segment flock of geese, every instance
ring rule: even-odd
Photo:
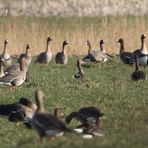
[[[103,136],[102,129],[100,125],[100,121],[104,114],[97,108],[92,106],[82,108],[76,112],[71,113],[65,118],[64,122],[62,118],[63,118],[61,110],[58,108],[54,109],[54,113],[50,113],[44,108],[43,101],[45,97],[43,90],[37,89],[35,93],[35,98],[36,104],[26,98],[20,98],[19,101],[12,104],[0,104],[0,115],[7,116],[9,121],[14,122],[18,125],[18,123],[23,122],[26,126],[26,127],[35,129],[39,135],[41,142],[43,137],[50,136],[52,140],[54,137],[62,135],[67,132],[70,133],[83,133],[83,138],[91,138],[94,136]],[[4,40],[4,48],[3,52],[0,56],[0,84],[9,85],[11,89],[13,89],[18,86],[24,83],[27,78],[29,66],[31,62],[32,58],[29,52],[30,48],[31,48],[29,44],[26,45],[26,52],[21,54],[18,58],[17,63],[11,65],[12,61],[12,57],[9,55],[7,50],[8,40]],[[147,78],[145,72],[139,69],[140,64],[141,66],[146,67],[148,63],[148,51],[145,44],[145,39],[146,37],[143,33],[141,36],[141,47],[133,52],[125,52],[124,41],[121,37],[118,41],[120,45],[119,56],[121,61],[126,64],[131,65],[135,65],[135,71],[131,75],[131,79],[136,81],[139,80],[146,80]],[[114,58],[113,56],[107,53],[104,47],[105,41],[100,39],[100,49],[93,49],[89,40],[86,43],[88,47],[88,52],[86,56],[82,59],[78,59],[77,62],[78,73],[74,75],[74,79],[81,81],[85,80],[85,74],[83,68],[83,64],[86,64],[88,62],[96,63],[105,62]],[[50,62],[53,56],[49,45],[53,38],[49,37],[48,36],[46,46],[46,50],[39,54],[36,59],[35,63],[46,65]],[[67,41],[63,41],[62,46],[62,50],[55,55],[55,62],[58,64],[68,64],[68,56],[66,50],[65,50],[68,43]],[[82,123],[75,128],[68,127],[74,117]]]

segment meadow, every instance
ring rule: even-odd
[[[62,137],[58,137],[55,141],[50,141],[46,139],[42,144],[38,144],[38,136],[35,131],[26,129],[23,125],[17,126],[13,123],[8,122],[7,119],[0,118],[0,147],[22,147],[26,148],[37,147],[58,147],[62,148],[77,147],[94,147],[131,148],[146,148],[148,145],[148,117],[147,119],[148,111],[148,90],[148,81],[143,81],[135,82],[131,81],[131,74],[134,70],[134,67],[124,65],[117,56],[112,60],[102,64],[95,65],[91,64],[87,67],[84,67],[84,71],[86,75],[84,82],[77,82],[71,77],[77,72],[76,63],[77,57],[71,55],[77,55],[81,58],[87,51],[87,47],[84,42],[88,39],[93,43],[94,47],[97,47],[97,42],[103,38],[106,42],[106,48],[110,53],[117,54],[119,49],[116,42],[119,37],[125,38],[126,42],[126,47],[131,50],[140,46],[140,35],[144,32],[147,36],[147,17],[116,17],[94,18],[57,18],[55,17],[46,19],[40,18],[0,18],[0,41],[2,42],[7,37],[9,41],[10,53],[12,50],[12,54],[17,54],[24,50],[26,43],[30,43],[32,47],[32,55],[36,55],[40,51],[45,48],[46,36],[51,35],[56,40],[50,45],[54,53],[59,50],[61,42],[66,38],[71,44],[69,47],[69,54],[71,56],[67,65],[55,65],[54,57],[47,67],[34,63],[34,58],[29,68],[30,78],[29,82],[17,87],[15,91],[10,91],[7,86],[0,86],[0,104],[11,103],[16,101],[22,96],[27,97],[33,101],[36,88],[41,88],[44,92],[46,96],[44,103],[46,109],[52,112],[53,107],[61,107],[65,115],[68,115],[71,111],[76,111],[80,108],[86,106],[97,106],[105,114],[106,118],[102,120],[102,127],[105,133],[105,137],[95,137],[89,140],[83,139],[81,135],[69,134],[69,133]],[[71,125],[72,127],[76,126],[78,122],[74,120]],[[148,74],[148,68],[140,68]]]

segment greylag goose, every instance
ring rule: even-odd
[[[13,87],[21,85],[25,80],[26,78],[26,68],[25,70],[26,59],[24,58],[23,57],[20,63],[20,71],[14,71],[6,74],[2,77],[0,79],[0,84],[5,84]]]
[[[119,44],[120,42],[120,52],[119,50],[120,59],[123,63],[131,65],[135,64],[133,63],[135,62],[133,53],[129,52],[125,52],[124,41],[121,37],[118,41]]]
[[[55,57],[55,60],[57,64],[67,64],[68,60],[68,56],[65,50],[65,46],[69,44],[67,41],[63,41],[62,48],[62,52],[58,52]]]
[[[148,57],[148,51],[146,46],[145,41],[146,36],[143,34],[141,36],[141,48],[140,49],[136,49],[133,53],[134,55],[138,55],[139,63],[139,65],[143,65],[145,67],[147,65]]]
[[[105,53],[101,52],[98,50],[92,50],[92,47],[90,41],[87,41],[88,49],[88,55],[82,59],[84,60],[82,61],[89,62],[105,62],[107,57],[109,56],[105,55]]]
[[[20,62],[23,57],[26,58],[26,61],[28,65],[29,65],[32,59],[30,53],[29,54],[30,45],[28,43],[26,46],[26,53],[24,53],[20,54],[19,58],[18,59],[18,63],[20,63]]]
[[[90,122],[96,121],[95,122],[95,124],[99,126],[100,122],[100,116],[101,118],[104,114],[98,109],[96,107],[90,106],[91,107],[86,107],[82,108],[77,112],[73,112],[68,115],[65,120],[68,125],[74,117],[75,118],[81,122],[83,127],[84,126],[88,127],[90,124]]]
[[[32,126],[38,133],[40,137],[41,142],[43,138],[43,137],[47,136],[54,137],[59,135],[59,136],[64,134],[65,131],[67,131],[71,130],[67,128],[64,122],[60,120],[60,119],[49,113],[44,110],[43,102],[44,94],[41,90],[38,89],[35,94],[36,103],[37,105],[37,109],[35,113],[31,122]]]
[[[34,112],[35,112],[37,107],[36,106],[36,105],[26,98],[20,98],[18,102],[10,104],[1,104],[0,107],[0,115],[3,116],[8,117],[9,121],[17,123],[23,121],[25,121],[25,119],[28,119],[32,117]]]
[[[50,37],[47,38],[46,50],[38,55],[37,60],[36,59],[35,63],[39,62],[37,63],[43,64],[47,64],[51,61],[52,57],[52,53],[49,46],[49,42],[52,41],[52,38]]]
[[[3,59],[3,63],[4,67],[10,66],[11,64],[12,59],[10,55],[8,54],[7,49],[8,40],[5,40],[4,43],[4,48],[3,52],[0,57]]]
[[[146,74],[142,71],[139,70],[139,62],[138,55],[135,55],[135,71],[132,73],[131,78],[131,79],[135,81],[142,80],[146,80],[147,78]]]
[[[85,76],[85,74],[81,65],[84,63],[82,60],[78,59],[77,62],[78,73],[75,75],[74,74],[74,78],[77,80],[81,80],[80,81],[84,80]]]

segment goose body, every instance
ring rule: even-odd
[[[119,50],[120,60],[124,63],[129,65],[133,65],[134,63],[135,62],[133,53],[127,52],[125,52],[124,43],[124,41],[121,37],[118,41],[119,44],[120,42],[120,52]]]
[[[68,123],[69,124],[73,118],[75,118],[81,122],[83,126],[84,125],[89,125],[90,122],[95,121],[96,125],[99,125],[100,120],[100,116],[101,118],[104,114],[100,112],[100,110],[95,107],[91,106],[89,107],[85,107],[81,109],[77,112],[73,112],[67,116],[65,120],[67,124]]]
[[[141,48],[140,49],[136,49],[133,53],[133,54],[138,56],[139,61],[139,65],[143,65],[145,67],[147,65],[148,57],[148,51],[146,46],[145,41],[146,36],[143,34],[141,36]]]
[[[78,73],[74,75],[74,79],[81,81],[83,81],[85,78],[85,74],[81,65],[82,64],[84,63],[82,60],[78,59],[77,62]]]
[[[68,56],[65,50],[65,46],[69,44],[68,43],[67,41],[63,41],[62,48],[62,52],[58,52],[55,57],[55,60],[57,64],[67,64],[68,60]]]
[[[4,48],[3,52],[0,57],[1,58],[3,59],[3,66],[6,67],[11,65],[12,59],[10,55],[8,54],[7,49],[8,40],[5,40],[4,43]]]
[[[39,62],[37,63],[43,64],[47,64],[51,61],[52,57],[52,53],[49,46],[49,42],[53,40],[51,39],[53,38],[49,37],[47,39],[46,51],[43,52],[39,54],[36,61],[35,62],[35,63]]]
[[[25,81],[26,77],[25,61],[25,60],[23,57],[22,60],[20,64],[20,71],[14,71],[6,74],[2,77],[0,79],[0,84],[3,84],[12,86],[16,87],[14,86],[19,86],[20,85]]]
[[[26,61],[28,65],[29,65],[32,59],[30,53],[29,54],[30,45],[28,43],[26,46],[26,53],[24,53],[20,54],[19,58],[18,59],[18,63],[20,63],[22,58],[26,58]]]
[[[48,136],[54,137],[59,135],[59,136],[64,134],[64,132],[68,130],[65,124],[65,123],[55,116],[45,111],[43,105],[42,100],[43,102],[44,95],[42,91],[41,90],[37,90],[35,96],[37,105],[37,109],[35,113],[31,122],[33,128],[37,131],[39,135],[41,140],[42,140],[43,137]]]
[[[132,73],[131,78],[131,79],[135,81],[142,80],[146,80],[147,78],[146,74],[142,71],[140,70],[139,69],[139,60],[137,54],[135,57],[135,62],[136,60],[135,65],[135,71]]]

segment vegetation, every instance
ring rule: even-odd
[[[83,83],[75,81],[72,77],[77,71],[76,64],[76,57],[72,56],[67,65],[56,65],[53,57],[52,62],[47,66],[43,66],[32,62],[29,68],[30,75],[30,79],[29,83],[25,83],[21,86],[17,87],[15,91],[10,91],[7,86],[0,86],[0,104],[13,103],[23,96],[28,98],[34,101],[34,93],[37,88],[41,88],[45,92],[46,96],[44,103],[46,109],[52,112],[54,107],[61,107],[66,116],[73,111],[77,111],[79,108],[92,105],[100,108],[107,118],[102,120],[102,126],[105,132],[105,137],[95,137],[90,140],[83,139],[81,135],[67,134],[63,137],[59,137],[54,141],[45,140],[41,146],[38,142],[38,136],[36,132],[31,130],[26,129],[23,125],[17,126],[13,123],[8,122],[7,119],[0,118],[0,143],[1,147],[28,147],[58,147],[62,148],[77,147],[111,147],[140,148],[147,147],[148,143],[148,117],[147,119],[148,111],[148,90],[147,92],[148,81],[135,82],[131,81],[131,74],[135,68],[123,64],[116,58],[106,63],[95,65],[91,64],[84,68],[86,75],[86,79]],[[9,52],[13,54],[18,54],[25,50],[26,43],[30,43],[32,50],[32,55],[35,55],[45,48],[45,45],[47,36],[52,36],[54,39],[51,45],[51,50],[55,53],[59,51],[63,40],[67,40],[70,42],[69,47],[69,55],[77,55],[81,56],[87,53],[87,48],[85,41],[89,39],[92,43],[94,48],[97,48],[97,43],[100,39],[104,39],[106,43],[106,48],[109,53],[117,54],[119,50],[117,43],[117,39],[122,36],[125,40],[125,45],[127,50],[131,50],[140,47],[140,35],[143,33],[148,34],[148,17],[131,17],[133,16],[118,17],[106,16],[108,17],[96,17],[92,18],[88,17],[80,18],[75,17],[61,18],[57,17],[43,18],[22,18],[0,17],[0,38],[1,44],[0,49],[3,49],[3,41],[6,37],[9,41]],[[77,125],[78,121],[73,121],[71,126],[73,127]],[[148,73],[147,67],[144,71]]]
[[[126,50],[132,51],[136,48],[140,47],[140,37],[142,33],[148,34],[147,27],[148,29],[148,17],[141,17],[125,16],[121,17],[107,16],[105,17],[52,17],[46,18],[18,17],[12,18],[14,17],[0,17],[0,49],[4,48],[3,47],[3,42],[6,37],[9,41],[9,49],[11,53],[15,55],[20,53],[25,50],[26,44],[28,43],[31,45],[32,49],[31,53],[34,55],[38,54],[39,51],[44,50],[47,36],[51,36],[54,39],[51,45],[51,50],[55,53],[61,49],[61,45],[64,39],[69,40],[69,55],[81,55],[87,53],[87,47],[85,41],[89,39],[91,41],[93,48],[98,48],[98,43],[100,39],[104,39],[106,44],[105,46],[108,52],[116,54],[118,50],[117,40],[122,36],[125,40],[125,44]]]
[[[92,105],[100,108],[107,118],[102,120],[102,126],[105,132],[105,137],[95,137],[90,140],[86,140],[81,137],[81,135],[67,134],[63,137],[59,137],[54,141],[45,140],[42,145],[38,144],[38,136],[36,132],[31,130],[26,129],[23,125],[17,126],[13,123],[8,122],[7,119],[0,118],[0,124],[1,128],[0,133],[0,143],[1,147],[63,147],[90,147],[90,145],[93,147],[128,147],[139,148],[146,147],[148,144],[147,140],[148,134],[148,119],[147,121],[148,110],[147,87],[148,83],[147,81],[133,82],[131,80],[131,74],[135,67],[130,67],[122,63],[116,58],[113,60],[103,64],[97,65],[88,65],[91,67],[83,67],[86,74],[86,80],[83,82],[77,82],[71,77],[77,72],[76,65],[76,58],[72,57],[67,65],[56,65],[54,60],[46,67],[36,64],[32,62],[29,69],[31,78],[29,83],[25,83],[14,91],[10,91],[8,87],[4,86],[0,86],[1,97],[0,102],[1,104],[6,103],[16,102],[20,97],[24,96],[34,101],[34,93],[37,88],[41,88],[45,92],[46,96],[44,103],[46,109],[52,112],[54,107],[61,107],[66,116],[73,111],[77,111],[79,108]],[[79,123],[74,120],[71,126],[75,126]],[[144,71],[148,73],[147,69]]]

